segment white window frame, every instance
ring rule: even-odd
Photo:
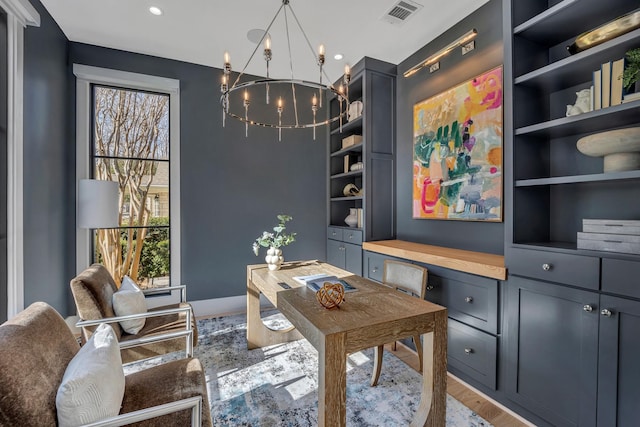
[[[168,94],[170,98],[169,102],[170,146],[170,232],[170,280],[172,285],[181,285],[180,215],[180,80],[77,64],[73,64],[73,72],[76,77],[76,201],[77,199],[77,182],[90,177],[91,159],[91,136],[92,122],[91,111],[92,93],[91,84],[114,86],[134,90],[150,91]],[[76,227],[76,272],[80,272],[91,264],[91,230]],[[179,292],[173,292],[171,296],[155,297],[147,303],[150,307],[179,301]]]
[[[26,0],[0,0],[0,6],[7,15],[7,39],[8,43],[7,74],[7,93],[8,97],[7,120],[7,300],[7,317],[11,318],[24,309],[24,252],[23,175],[23,137],[24,115],[23,101],[24,97],[23,87],[24,27],[29,26],[40,27],[40,16],[34,7]]]

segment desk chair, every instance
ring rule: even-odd
[[[413,264],[391,260],[384,260],[383,280],[383,284],[421,299],[425,298],[426,287],[428,272],[426,268]],[[384,346],[381,345],[375,348],[374,367],[371,380],[372,387],[377,385],[381,370],[382,364]],[[420,336],[412,336],[418,354],[420,370],[422,373],[423,355],[423,350]],[[395,352],[396,348],[395,340],[392,345]]]

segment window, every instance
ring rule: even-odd
[[[73,69],[78,79],[77,136],[77,179],[90,178],[117,182],[119,190],[119,227],[111,229],[84,230],[77,228],[78,242],[77,271],[94,262],[103,263],[116,279],[128,275],[143,287],[160,287],[179,282],[180,265],[179,260],[179,121],[178,82],[175,80],[79,65],[75,64]]]
[[[168,196],[170,159],[169,138],[169,95],[97,85],[92,85],[92,147],[93,179],[114,181],[119,185],[119,228],[95,230],[93,234],[93,262],[100,262],[117,278],[128,275],[144,288],[165,286],[169,285],[170,263],[170,215],[161,216],[158,207],[160,192]]]

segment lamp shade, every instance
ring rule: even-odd
[[[79,228],[87,228],[91,229],[100,228],[109,228],[118,227],[118,184],[112,181],[85,179],[79,180],[78,195],[78,210],[77,223]]]

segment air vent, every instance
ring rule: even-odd
[[[417,3],[413,2],[409,0],[400,0],[390,8],[387,12],[382,18],[383,21],[396,25],[400,25],[404,23],[412,16],[422,8],[423,6]]]

